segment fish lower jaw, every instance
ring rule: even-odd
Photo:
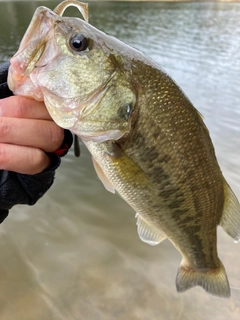
[[[25,78],[20,73],[16,72],[16,70],[11,66],[10,65],[8,72],[8,78],[7,80],[9,89],[15,94],[18,89],[24,82]]]
[[[39,87],[36,87],[32,81],[30,77],[27,77],[22,75],[18,73],[10,66],[8,74],[8,78],[7,80],[9,88],[15,95],[19,95],[37,100],[38,101],[43,101],[43,96],[42,92]]]
[[[120,131],[120,130],[99,131],[93,132],[85,132],[80,130],[73,127],[73,128],[69,129],[84,141],[84,142],[88,142],[90,141],[98,143],[107,142],[105,141],[114,140],[112,141],[118,140],[125,134]]]
[[[44,101],[47,109],[50,115],[56,124],[65,129],[68,129],[72,131],[72,127],[73,128],[76,121],[76,118],[74,114],[71,113],[73,112],[64,112],[58,109],[51,101],[51,99],[47,99],[47,97],[48,96],[44,95]]]

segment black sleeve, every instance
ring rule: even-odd
[[[17,204],[21,204],[34,205],[45,193],[49,189],[53,183],[55,174],[55,170],[59,167],[61,161],[60,157],[65,155],[72,144],[72,135],[69,130],[64,130],[64,140],[61,147],[53,153],[47,153],[51,160],[51,166],[41,173],[34,175],[28,175],[4,170],[0,170],[0,223],[6,218],[11,208]],[[0,99],[2,99],[12,95],[12,93],[9,89],[7,83],[7,78],[9,63],[0,64]]]
[[[5,63],[0,64],[0,99],[7,98],[5,97],[11,96],[13,95],[9,88],[8,87],[7,83],[8,69],[10,64],[9,62],[5,62]]]
[[[36,203],[38,199],[42,197],[47,190],[49,189],[53,182],[55,173],[54,169],[58,167],[60,163],[60,158],[56,155],[57,161],[54,168],[50,168],[46,171],[35,175],[29,175],[21,174],[9,171],[1,170],[0,173],[0,224],[7,216],[9,211],[14,205],[19,204],[25,204],[32,205]]]

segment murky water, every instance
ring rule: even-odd
[[[183,294],[177,294],[175,288],[175,276],[181,259],[179,254],[167,240],[153,248],[139,241],[136,231],[134,212],[119,196],[108,193],[97,178],[92,166],[90,157],[83,145],[81,159],[75,159],[71,151],[58,170],[54,187],[33,207],[18,206],[12,210],[10,216],[0,227],[0,320],[46,320],[83,320],[152,320],[229,319],[234,320],[240,318],[240,291],[233,288],[231,300],[218,299],[207,294],[199,286]],[[240,200],[240,52],[239,48],[240,34],[240,3],[94,3],[90,5],[90,22],[99,28],[122,39],[148,54],[170,73],[203,115],[212,137],[219,162],[226,178]],[[14,53],[36,7],[41,4],[53,8],[57,2],[8,2],[0,2],[0,61],[5,61]],[[231,286],[240,289],[240,248],[219,227],[219,254],[226,268]]]

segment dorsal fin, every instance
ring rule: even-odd
[[[224,182],[224,191],[225,195],[224,210],[219,224],[221,225],[224,230],[229,236],[233,238],[235,242],[239,242],[240,240],[240,205],[238,200],[235,195],[225,180]]]

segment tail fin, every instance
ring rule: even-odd
[[[223,298],[229,298],[231,294],[229,284],[226,273],[224,267],[220,261],[220,268],[207,271],[195,270],[181,265],[178,271],[176,282],[177,292],[183,292],[195,286],[200,286],[209,293],[216,296]]]

